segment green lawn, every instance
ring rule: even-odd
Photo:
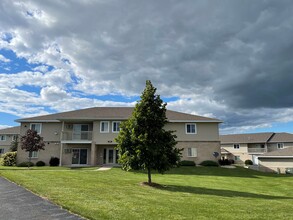
[[[5,177],[56,203],[69,210],[91,219],[293,219],[293,177],[288,175],[267,174],[242,168],[228,169],[213,167],[183,167],[174,169],[164,175],[158,174],[153,174],[153,181],[162,184],[163,188],[152,188],[148,186],[141,186],[140,183],[147,180],[147,175],[143,173],[122,171],[119,167],[106,171],[96,171],[96,168],[71,169],[67,168],[52,168],[48,167],[40,168],[14,168],[0,167],[0,175]]]

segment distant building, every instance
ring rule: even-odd
[[[3,153],[9,152],[11,147],[11,143],[16,140],[20,133],[20,126],[15,126],[17,127],[12,127],[0,130],[0,155],[5,154]]]

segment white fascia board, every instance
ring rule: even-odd
[[[22,120],[23,119],[14,120],[17,122],[26,122],[33,123],[38,122],[38,123],[53,122],[61,122],[58,120],[36,120],[32,119],[32,120],[27,119],[26,121],[26,119]]]

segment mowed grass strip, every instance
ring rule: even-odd
[[[268,174],[242,168],[228,169],[213,167],[187,167],[175,168],[163,175],[159,174],[153,174],[153,181],[162,185],[159,189],[146,186],[139,184],[147,180],[147,175],[142,172],[126,172],[117,167],[106,171],[96,171],[97,168],[91,168],[73,169],[61,167],[54,168],[46,167],[38,168],[34,167],[30,169],[24,168],[14,168],[0,167],[0,175],[27,188],[39,195],[45,197],[71,211],[90,219],[236,219],[293,219],[293,177],[288,175]]]

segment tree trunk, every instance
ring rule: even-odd
[[[31,153],[29,151],[29,157],[28,168],[30,168],[31,157]]]
[[[148,168],[148,183],[151,184],[152,183],[151,178],[151,170],[152,169]]]

